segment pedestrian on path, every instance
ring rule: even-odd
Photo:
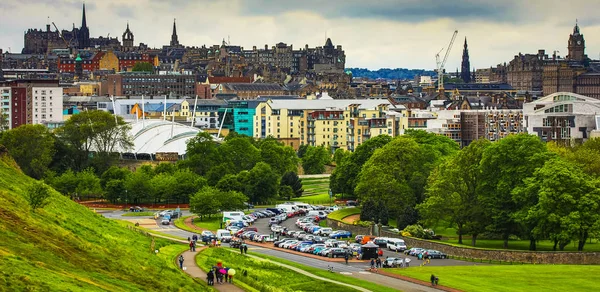
[[[372,270],[373,269],[375,268],[375,260],[372,258],[370,262],[370,266]]]
[[[190,251],[194,251],[194,242],[192,241],[189,242]]]
[[[377,268],[381,268],[382,263],[380,258],[377,258],[376,261],[376,266]]]
[[[248,248],[247,244],[244,243],[243,250],[244,248],[244,253],[247,254]]]
[[[433,273],[430,278],[430,279],[432,286],[435,286],[436,284],[436,278],[437,278]]]
[[[239,250],[240,248],[240,253],[243,254],[244,252],[244,248],[243,244],[240,244]]]
[[[350,255],[346,252],[344,255],[344,257],[346,265],[348,264],[349,256]]]
[[[184,259],[183,255],[180,255],[179,258],[180,269],[183,269],[183,265]]]
[[[209,272],[207,274],[207,282],[209,286],[213,286],[214,284],[214,277],[215,277],[214,273],[214,269],[212,267]]]

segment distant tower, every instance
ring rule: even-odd
[[[576,20],[576,24],[573,30],[573,34],[570,35],[568,43],[568,55],[567,59],[575,61],[582,61],[588,57],[585,54],[585,42],[583,34],[580,34],[580,29]]]
[[[462,80],[466,83],[470,83],[471,81],[470,65],[468,49],[467,40],[465,36],[465,38],[464,47],[463,52],[461,68],[461,74],[460,76]]]
[[[79,30],[78,41],[78,45],[79,49],[84,49],[90,46],[90,37],[89,30],[87,26],[86,19],[85,7],[85,3],[83,3],[83,7],[82,22],[81,28]]]
[[[134,45],[134,36],[132,32],[130,30],[129,25],[127,22],[127,27],[125,31],[122,36],[123,42],[123,49],[127,51],[132,49]]]
[[[179,46],[178,35],[177,37],[176,26],[175,20],[174,18],[173,29],[171,39],[170,46],[176,47],[174,46]]]
[[[79,80],[81,79],[83,72],[83,63],[79,53],[77,56],[75,60],[75,77]]]

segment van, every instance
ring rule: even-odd
[[[276,214],[277,215],[279,215],[281,212],[281,210],[277,208],[266,208],[267,211],[270,211]]]
[[[243,221],[244,212],[236,211],[223,211],[223,222],[232,221]]]
[[[406,246],[404,240],[396,238],[388,238],[387,243],[387,248],[392,251],[402,251],[406,250]]]
[[[223,229],[219,229],[218,231],[217,229],[216,235],[217,239],[223,242],[229,242],[232,238],[230,231]]]
[[[293,213],[298,211],[298,207],[294,205],[282,204],[275,207],[285,210],[286,213]]]
[[[319,217],[320,220],[325,219],[327,215],[326,216],[325,212],[321,211],[309,211],[307,215],[308,216],[314,216]]]
[[[361,244],[363,244],[363,245],[369,242],[369,241],[373,241],[375,238],[374,236],[370,236],[366,235],[362,237]]]

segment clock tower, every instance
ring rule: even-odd
[[[584,54],[585,48],[585,43],[584,36],[580,32],[579,26],[578,26],[577,21],[573,30],[573,34],[570,35],[568,43],[568,54],[567,59],[574,61],[582,61],[588,57]]]

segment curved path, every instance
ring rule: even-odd
[[[195,258],[198,252],[207,247],[199,247],[196,252],[189,251],[189,250],[182,253],[184,260],[184,264],[185,270],[183,271],[193,278],[200,278],[201,281],[206,281],[207,275],[197,264]],[[213,288],[219,291],[236,292],[240,291],[240,292],[244,291],[244,290],[232,284],[227,283],[223,284],[214,284]],[[189,263],[194,263],[190,266]]]

